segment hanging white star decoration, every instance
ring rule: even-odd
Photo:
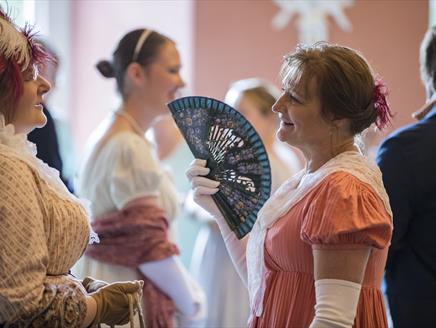
[[[328,41],[328,26],[327,17],[331,16],[339,27],[346,32],[351,32],[352,26],[345,14],[344,9],[353,5],[353,0],[272,0],[281,10],[272,18],[272,25],[275,30],[280,30],[286,27],[292,19],[294,14],[299,15],[296,22],[298,30],[299,43],[308,44],[312,44],[317,41]]]

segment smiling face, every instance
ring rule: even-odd
[[[165,104],[176,98],[176,94],[179,89],[185,86],[185,83],[181,77],[180,74],[181,65],[180,56],[173,42],[166,42],[161,48],[156,59],[145,68],[146,72],[146,79],[145,88],[147,91],[147,100],[157,109],[166,110]]]
[[[312,79],[308,85],[307,91],[303,91],[303,88],[288,89],[284,91],[273,107],[273,111],[279,115],[280,121],[280,125],[277,134],[278,139],[300,149],[304,152],[306,151],[311,152],[316,149],[329,146],[331,132],[332,130],[332,123],[327,121],[322,114],[322,105],[318,96],[315,81]]]
[[[38,73],[32,65],[32,67],[23,72],[23,94],[19,99],[13,113],[13,118],[11,123],[15,126],[16,133],[24,133],[26,134],[30,132],[35,128],[45,126],[47,119],[43,112],[43,108],[42,103],[44,94],[49,91],[51,87],[48,81],[38,74]]]

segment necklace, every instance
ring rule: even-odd
[[[129,124],[134,131],[141,136],[145,135],[144,134],[144,132],[138,123],[128,112],[122,110],[119,110],[115,111],[115,113],[116,115],[124,118]]]

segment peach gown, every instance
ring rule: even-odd
[[[392,231],[392,223],[389,206],[387,211],[385,203],[369,184],[363,182],[353,175],[343,170],[328,175],[297,202],[267,230],[264,247],[265,275],[265,292],[263,300],[263,311],[260,317],[253,316],[251,327],[271,327],[308,328],[314,317],[315,293],[312,248],[338,248],[343,249],[358,248],[364,245],[372,247],[363,282],[354,325],[357,328],[379,328],[388,327],[383,297],[380,287]]]

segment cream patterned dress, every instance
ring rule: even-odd
[[[45,164],[35,157],[36,147],[26,140],[26,135],[15,135],[13,125],[5,126],[3,117],[0,113],[0,269],[0,327],[80,327],[86,314],[85,291],[79,281],[69,275],[69,270],[82,254],[89,240],[90,232],[85,209],[77,199],[69,193],[59,178],[59,173]]]

